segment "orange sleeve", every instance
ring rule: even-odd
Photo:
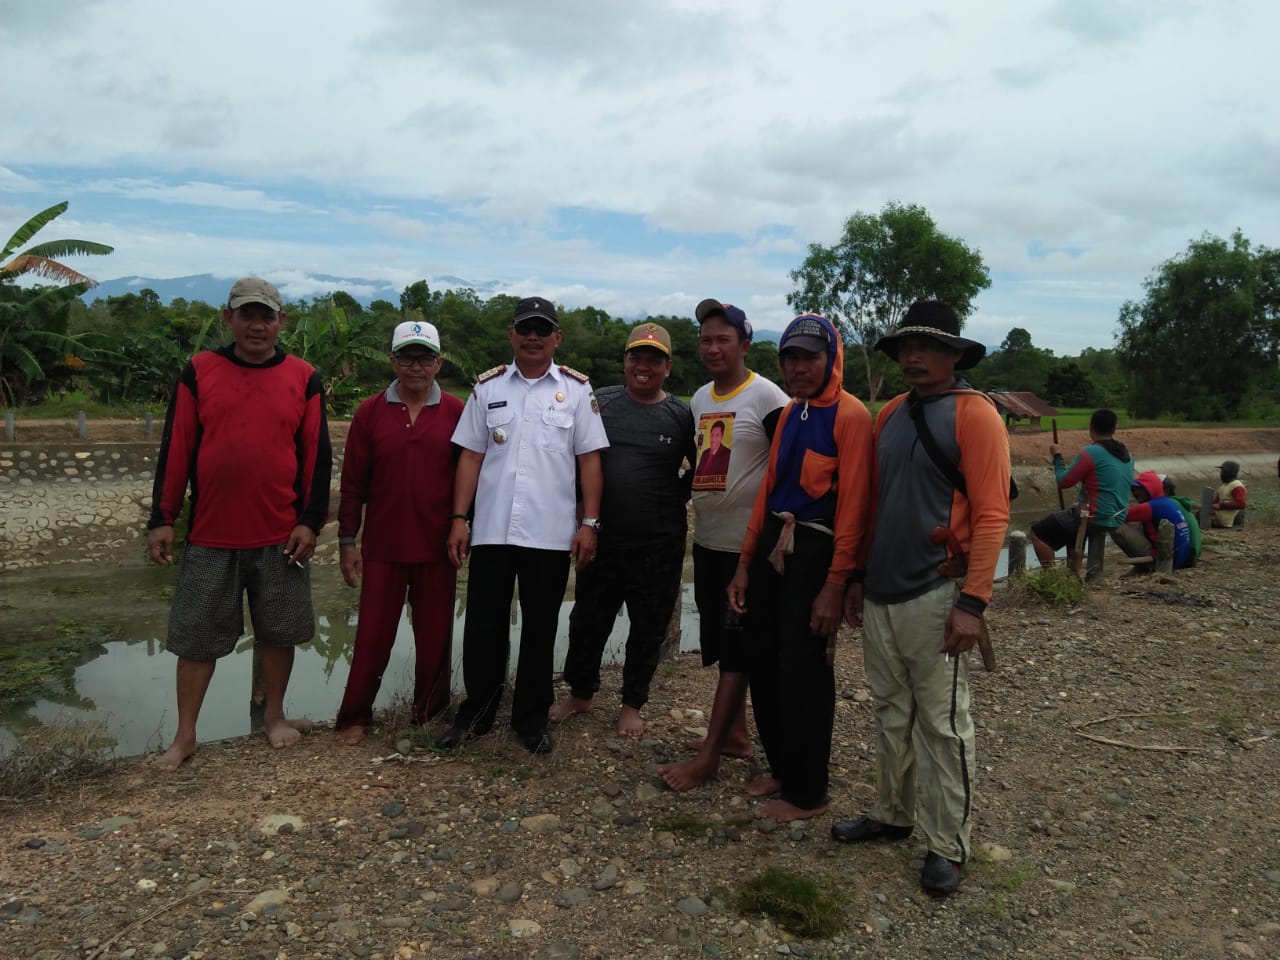
[[[968,571],[961,591],[985,603],[990,602],[995,574],[1010,522],[1009,487],[1011,468],[1008,434],[1003,421],[991,400],[980,393],[957,395],[956,427],[960,456],[959,468],[964,476],[968,493],[967,499],[957,491],[953,503],[953,527],[968,556]]]
[[[838,480],[836,512],[834,522],[834,551],[826,582],[844,586],[852,574],[867,541],[870,520],[873,465],[872,456],[872,420],[869,412],[859,399],[842,392],[835,420],[835,437],[838,461]]]
[[[767,511],[767,499],[776,478],[776,461],[780,440],[783,434],[783,428],[791,407],[789,402],[781,411],[770,445],[765,475],[756,495],[741,551],[739,561],[741,565],[750,566],[759,537],[762,532]]]

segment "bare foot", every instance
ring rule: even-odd
[[[718,758],[704,759],[701,754],[691,760],[680,763],[663,765],[658,768],[658,774],[673,791],[682,792],[696,788],[714,776],[718,767]]]
[[[189,739],[176,736],[171,745],[155,759],[154,764],[157,769],[166,772],[173,772],[179,769],[186,760],[196,752],[197,746],[194,737]]]
[[[821,815],[828,810],[830,804],[824,803],[817,807],[810,809],[800,808],[782,799],[778,798],[761,805],[754,810],[753,814],[756,819],[772,819],[780,823],[810,818]]]
[[[753,744],[748,740],[744,741],[732,739],[723,746],[720,752],[721,756],[739,759],[750,759],[753,755]],[[685,747],[696,752],[702,750],[706,742],[705,738],[701,740],[690,740],[685,743]]]
[[[367,727],[361,724],[353,724],[336,733],[335,739],[338,743],[349,746],[357,744],[363,740],[367,733]]]
[[[755,797],[762,797],[777,793],[781,790],[781,784],[778,779],[767,773],[761,773],[748,782],[745,790],[748,795]]]
[[[590,712],[593,707],[593,701],[570,696],[549,708],[548,717],[552,722],[560,722],[576,714]]]
[[[616,732],[620,736],[635,739],[642,736],[645,730],[644,722],[636,708],[623,705],[620,711]]]
[[[279,749],[294,745],[300,740],[303,732],[301,728],[309,725],[311,721],[293,721],[282,717],[271,721],[267,721],[264,726],[267,738],[273,748]]]

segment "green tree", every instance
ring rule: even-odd
[[[1146,418],[1168,412],[1193,419],[1222,420],[1249,413],[1248,404],[1262,400],[1277,384],[1277,367],[1280,362],[1280,252],[1259,247],[1256,252],[1238,229],[1228,240],[1206,234],[1191,243],[1183,255],[1164,262],[1144,284],[1146,295],[1141,302],[1128,301],[1121,307],[1118,356],[1131,377],[1130,411]]]
[[[855,213],[846,220],[841,238],[832,246],[810,243],[805,261],[789,274],[796,287],[786,298],[794,309],[819,313],[839,324],[847,351],[862,354],[870,400],[874,402],[888,367],[887,359],[874,353],[875,341],[898,325],[912,301],[937,298],[950,304],[962,321],[971,313],[974,297],[991,283],[980,253],[967,247],[961,240],[943,234],[922,206],[889,202],[879,214]]]
[[[97,282],[60,261],[65,257],[111,254],[112,246],[76,239],[45,241],[22,249],[34,236],[69,208],[65,201],[35,215],[18,228],[0,251],[0,400],[9,404],[26,401],[31,386],[46,379],[46,371],[59,366],[73,371],[83,365],[83,355],[91,352],[85,344],[67,332],[71,304],[78,296]],[[54,286],[22,288],[16,282],[25,275],[53,281]]]
[[[976,366],[969,377],[970,381],[987,389],[1026,391],[1040,395],[1045,392],[1047,377],[1055,362],[1051,351],[1034,346],[1029,331],[1016,327],[1009,331],[998,350],[987,357]]]
[[[1073,360],[1063,360],[1055,365],[1048,373],[1043,397],[1052,405],[1062,407],[1082,407],[1094,405],[1097,397],[1097,388],[1079,363]]]

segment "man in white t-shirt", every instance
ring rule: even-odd
[[[789,398],[779,386],[747,369],[746,360],[752,337],[751,325],[742,309],[710,298],[698,304],[695,315],[700,326],[699,355],[712,380],[697,391],[691,401],[698,453],[693,482],[695,599],[700,617],[700,643],[704,666],[719,662],[720,675],[706,737],[692,760],[660,767],[658,772],[671,789],[684,792],[697,786],[716,774],[721,755],[748,757],[753,751],[744,713],[748,685],[740,619],[728,608],[726,590],[735,573],[748,522],[767,464],[772,425]]]

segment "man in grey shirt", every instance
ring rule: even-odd
[[[670,338],[665,328],[645,321],[632,329],[624,354],[625,385],[602,388],[595,394],[610,445],[601,453],[604,487],[596,562],[577,573],[575,605],[570,617],[570,644],[563,674],[572,694],[550,709],[553,722],[590,710],[599,685],[602,653],[623,602],[631,622],[626,648],[617,734],[637,738],[645,731],[639,711],[646,702],[668,624],[679,595],[687,529],[686,510],[693,470],[680,474],[686,459],[691,465],[695,456],[693,419],[687,403],[665,392],[664,384],[672,369]]]

